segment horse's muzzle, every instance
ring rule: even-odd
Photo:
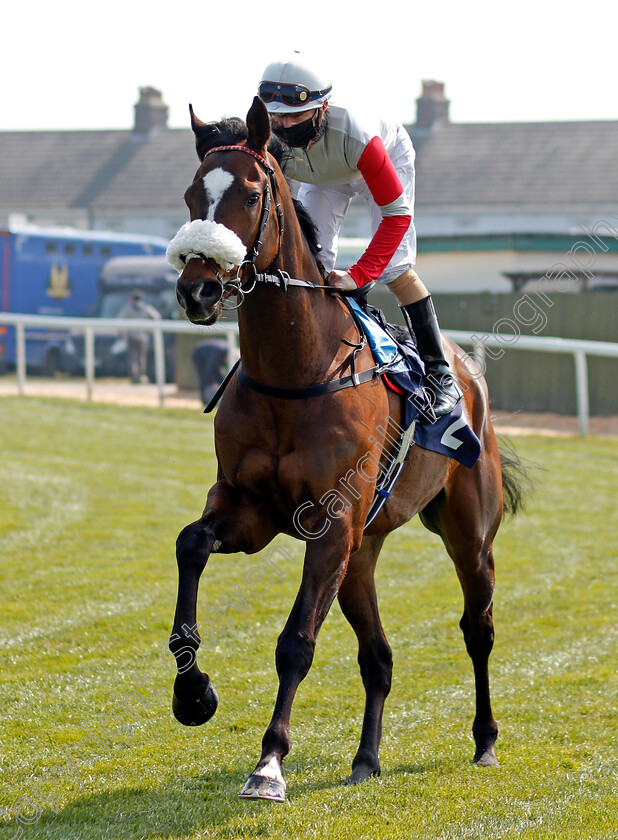
[[[205,320],[209,320],[220,301],[223,293],[223,288],[217,280],[199,280],[188,286],[178,282],[176,292],[179,305],[183,308],[191,321],[203,323]]]
[[[215,278],[204,276],[203,268],[204,264],[201,260],[191,259],[177,281],[176,294],[179,305],[184,309],[189,320],[199,324],[210,324],[217,320],[221,311],[221,301],[224,289],[222,283]]]

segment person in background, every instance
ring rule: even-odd
[[[146,332],[129,332],[127,337],[128,345],[128,358],[130,378],[132,383],[148,382],[147,369],[147,360],[150,338],[150,334]],[[128,301],[117,316],[123,319],[160,319],[160,314],[155,308],[145,302],[141,292],[135,291],[131,295]]]
[[[224,339],[210,339],[196,344],[192,354],[192,360],[199,379],[200,387],[200,393],[204,406],[208,404],[225,378],[227,372],[228,342]]]
[[[444,356],[439,327],[431,296],[414,269],[416,258],[416,236],[413,221],[415,152],[404,126],[353,114],[344,107],[330,103],[332,84],[308,65],[296,51],[289,59],[271,62],[264,71],[257,91],[270,114],[274,133],[291,149],[283,163],[283,170],[299,200],[307,209],[317,227],[322,248],[321,257],[327,271],[329,285],[350,293],[375,280],[382,282],[395,294],[425,366],[427,391],[436,418],[450,412],[462,398],[462,393]],[[357,262],[344,271],[334,269],[339,232],[352,198],[361,195],[371,207],[373,236],[365,252]]]

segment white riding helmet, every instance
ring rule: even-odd
[[[332,85],[314,71],[305,65],[299,52],[295,51],[289,59],[272,62],[265,69],[259,86],[258,93],[270,114],[297,113],[318,108],[325,104],[330,97]]]

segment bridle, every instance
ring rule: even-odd
[[[290,285],[340,294],[340,290],[326,285],[321,285],[290,277],[283,269],[270,274],[269,270],[280,254],[283,239],[284,225],[283,210],[279,202],[274,169],[266,158],[248,147],[239,145],[215,146],[206,153],[203,159],[216,152],[236,151],[250,155],[262,165],[268,176],[268,181],[264,187],[263,196],[262,211],[256,236],[243,261],[238,267],[236,277],[226,281],[212,259],[200,255],[209,266],[224,289],[231,294],[237,293],[240,299],[235,309],[242,304],[246,295],[253,291],[257,284],[275,284],[285,291]],[[278,245],[276,254],[263,273],[256,270],[256,263],[262,247],[264,234],[270,215],[273,202],[274,202],[278,226]],[[251,269],[253,284],[248,288],[243,286],[244,281],[241,275],[246,266]]]
[[[242,304],[245,295],[252,291],[259,276],[256,268],[256,264],[262,247],[264,234],[274,201],[278,226],[278,245],[276,254],[267,269],[275,262],[280,253],[283,239],[284,223],[283,210],[278,200],[278,194],[274,175],[275,171],[266,158],[248,147],[239,145],[214,146],[204,155],[204,159],[214,153],[221,152],[236,151],[248,154],[260,163],[267,173],[268,179],[263,192],[261,215],[256,236],[243,261],[237,270],[236,277],[232,280],[225,281],[212,260],[206,257],[206,261],[223,287],[231,293],[237,292],[241,298],[238,307]],[[254,280],[253,285],[248,289],[242,287],[241,273],[247,265],[251,268]]]

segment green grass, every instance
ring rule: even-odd
[[[2,684],[0,838],[179,838],[390,838],[544,838],[616,838],[617,727],[616,498],[618,439],[518,438],[517,450],[545,468],[527,512],[503,526],[497,540],[496,645],[490,662],[495,713],[501,728],[497,770],[472,767],[473,682],[458,624],[462,602],[456,577],[438,539],[414,521],[387,539],[379,565],[378,585],[383,621],[395,655],[394,687],[386,706],[381,778],[353,788],[342,787],[358,742],[364,704],[353,634],[335,605],[322,630],[313,667],[298,693],[292,720],[293,749],[285,763],[289,805],[238,801],[237,792],[254,766],[275,695],[274,646],[298,586],[303,545],[282,536],[274,541],[295,557],[266,594],[247,594],[242,577],[260,556],[213,557],[202,580],[200,618],[219,597],[234,597],[236,584],[246,593],[247,612],[230,611],[234,623],[199,659],[220,692],[220,710],[205,727],[184,729],[171,715],[170,698],[175,668],[164,647],[171,626],[177,585],[173,543],[180,529],[199,515],[214,474],[211,421],[199,412],[116,408],[48,400],[9,398],[0,401],[0,539]]]

